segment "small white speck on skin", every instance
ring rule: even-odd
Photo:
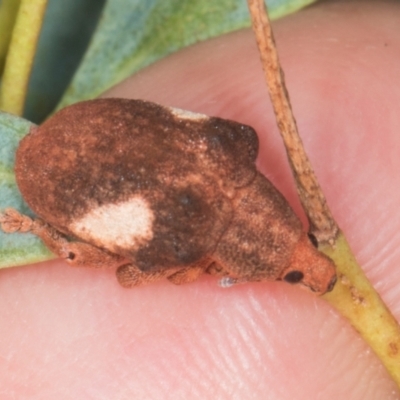
[[[237,283],[237,280],[231,277],[225,277],[219,280],[219,286],[223,288],[227,288],[231,287]]]
[[[190,120],[197,121],[210,118],[207,115],[199,113],[195,113],[190,111],[184,110],[177,108],[170,107],[169,109],[173,115],[179,118],[180,119],[185,119]]]
[[[69,228],[76,236],[86,241],[113,251],[118,248],[128,250],[132,250],[147,242],[153,238],[153,228],[154,214],[146,200],[140,196],[136,196],[126,201],[113,204],[104,205],[93,209],[85,215],[71,224]]]

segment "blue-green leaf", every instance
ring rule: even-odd
[[[14,155],[20,139],[27,134],[32,124],[26,120],[13,116],[9,114],[0,112],[0,212],[9,207],[14,208],[26,214],[31,213],[23,200],[16,185],[14,173]],[[42,261],[53,257],[37,237],[30,234],[5,234],[0,229],[0,267],[14,266]]]
[[[140,69],[167,55],[193,43],[250,25],[249,15],[246,0],[151,0],[147,1],[137,0],[108,0],[103,12],[103,16],[85,56],[58,108],[86,99],[95,97]],[[315,0],[267,0],[269,12],[273,19],[293,11],[313,2]]]
[[[99,17],[106,0],[49,0],[47,7],[31,74],[25,106],[24,117],[36,123],[40,123],[55,108],[71,80],[88,46],[91,37],[96,27]]]

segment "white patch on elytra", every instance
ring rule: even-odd
[[[153,236],[153,227],[154,215],[147,201],[140,196],[136,196],[126,201],[113,204],[108,204],[94,208],[82,217],[71,224],[69,228],[75,235],[84,240],[112,251],[118,248],[129,250],[133,250],[142,244],[148,242]]]
[[[190,111],[184,110],[177,108],[170,107],[169,109],[173,115],[181,119],[185,119],[190,120],[197,121],[210,118],[207,115],[199,113],[195,113]]]

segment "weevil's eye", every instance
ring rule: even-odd
[[[318,249],[318,242],[316,238],[312,233],[309,233],[307,234],[310,241],[313,245],[314,247]]]
[[[290,283],[297,283],[301,281],[303,279],[304,275],[301,271],[292,271],[285,275],[283,279],[287,282]]]
[[[328,292],[332,291],[336,283],[337,279],[336,274],[332,279],[328,286],[327,291]]]
[[[68,259],[70,260],[74,260],[75,258],[75,253],[71,252],[69,252],[68,255]]]

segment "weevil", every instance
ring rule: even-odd
[[[232,121],[162,106],[146,101],[113,98],[84,101],[62,109],[22,139],[16,152],[15,171],[16,180],[23,198],[37,217],[31,218],[11,209],[5,210],[1,218],[2,229],[7,232],[30,232],[39,236],[50,250],[75,266],[115,267],[119,284],[127,288],[164,278],[176,284],[194,281],[203,273],[219,275],[223,285],[244,282],[279,280],[302,284],[320,295],[332,289],[336,280],[335,267],[332,261],[316,249],[302,228],[302,224],[285,199],[270,182],[256,169],[255,162],[258,152],[258,136],[251,127]]]

